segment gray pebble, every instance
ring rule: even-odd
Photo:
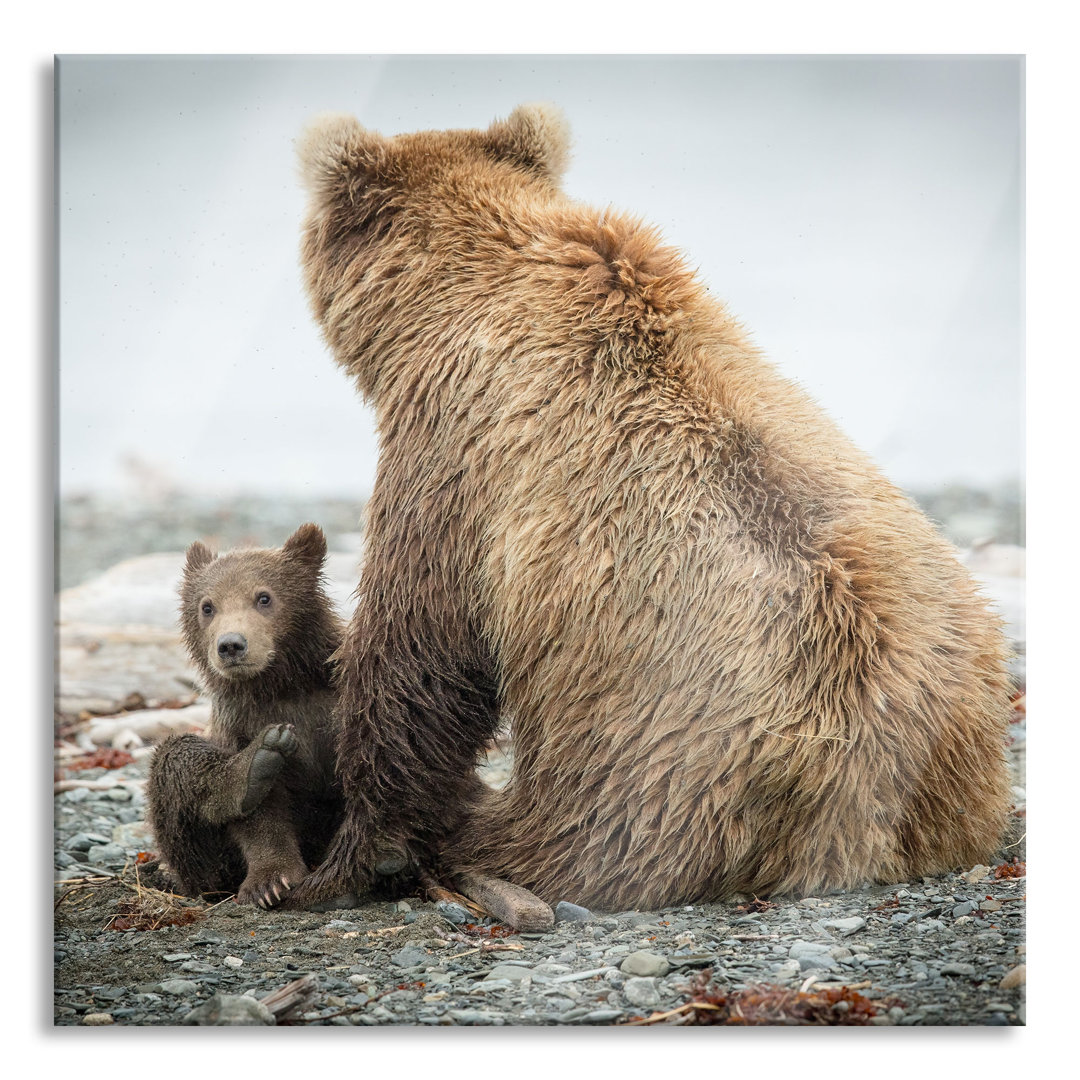
[[[555,922],[574,922],[585,923],[593,919],[593,914],[589,909],[566,901],[560,901],[554,909]]]
[[[126,851],[121,845],[110,842],[92,845],[87,852],[89,864],[96,865],[123,864],[126,858]]]
[[[491,1011],[472,1009],[449,1009],[446,1015],[459,1024],[472,1026],[479,1025],[501,1024],[505,1022],[503,1014]]]
[[[660,1000],[655,978],[635,977],[627,980],[621,990],[622,997],[630,1004],[641,1007],[653,1007],[659,1004]]]
[[[254,998],[246,995],[235,995],[216,993],[209,999],[192,1010],[180,1021],[184,1025],[215,1026],[274,1026],[276,1022],[274,1015],[260,1002]]]
[[[965,963],[948,963],[941,966],[939,974],[946,975],[971,976],[975,975],[976,970],[974,965]]]
[[[610,1023],[622,1017],[623,1013],[621,1009],[598,1009],[587,1013],[576,1022],[583,1024],[600,1023]]]
[[[513,982],[519,982],[529,979],[532,975],[532,969],[526,966],[501,963],[490,970],[485,977],[485,981],[500,980],[509,980]]]
[[[788,956],[792,959],[801,960],[805,958],[818,956],[827,957],[831,946],[826,944],[809,942],[800,939],[792,943],[788,950]]]
[[[80,851],[87,852],[92,846],[99,845],[106,845],[110,843],[109,838],[96,833],[87,833],[79,833],[69,839],[64,845],[65,850],[72,851]]]
[[[434,905],[437,912],[450,922],[456,925],[460,925],[472,921],[472,917],[468,911],[461,905],[453,901],[440,900]]]
[[[198,984],[192,981],[183,979],[170,979],[159,984],[158,988],[161,992],[178,996],[186,996],[198,992]]]
[[[431,960],[431,956],[423,949],[415,946],[406,946],[391,955],[390,960],[396,967],[405,968],[426,964]]]
[[[863,917],[856,917],[828,920],[823,921],[822,925],[827,929],[837,931],[843,936],[847,936],[860,930],[866,925],[866,921]]]
[[[664,957],[648,951],[641,950],[630,954],[620,963],[620,969],[624,974],[632,976],[649,977],[655,976],[662,977],[668,974],[670,970],[670,965]]]

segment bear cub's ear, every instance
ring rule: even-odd
[[[186,551],[185,573],[193,574],[215,560],[216,556],[207,546],[200,541],[194,541]]]
[[[497,157],[555,180],[561,176],[568,163],[570,140],[569,127],[562,111],[553,105],[533,104],[519,106],[504,120],[494,122],[483,136],[484,147]]]
[[[321,567],[327,551],[327,543],[322,529],[314,523],[304,523],[285,542],[282,550],[286,556],[316,569]]]

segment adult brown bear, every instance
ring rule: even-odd
[[[340,115],[316,121],[300,147],[310,201],[301,251],[311,305],[336,358],[376,410],[381,450],[356,611],[340,653],[341,772],[347,817],[324,864],[289,901],[321,900],[369,881],[375,837],[384,833],[404,844],[417,864],[497,875],[551,900],[567,898],[603,908],[652,907],[742,893],[809,892],[937,872],[988,857],[1003,831],[1008,791],[1003,751],[1007,696],[1004,638],[969,576],[926,519],[800,390],[776,373],[675,252],[635,219],[577,204],[558,189],[568,138],[557,111],[526,106],[486,130],[381,136]],[[502,721],[513,721],[516,760],[512,782],[498,794],[482,790],[467,768]]]

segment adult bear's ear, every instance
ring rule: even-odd
[[[495,121],[482,136],[484,148],[494,156],[553,180],[558,180],[568,164],[570,140],[569,126],[562,111],[552,104],[519,105],[505,120]]]
[[[298,528],[284,543],[283,552],[286,556],[316,569],[321,567],[327,551],[327,543],[322,529],[317,524],[307,523]]]
[[[188,548],[186,553],[185,574],[194,574],[210,563],[217,557],[202,541],[194,541]]]
[[[364,129],[350,114],[328,113],[313,118],[296,143],[301,175],[305,186],[311,195],[329,197],[352,189],[357,182],[364,183],[375,175],[385,155],[385,141],[379,134]]]

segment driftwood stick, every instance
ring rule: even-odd
[[[467,897],[461,894],[436,885],[425,886],[425,891],[429,900],[433,902],[444,901],[460,905],[476,918],[482,918],[490,913]]]
[[[316,988],[314,976],[307,974],[262,997],[259,1001],[278,1019],[307,1005],[313,996]]]
[[[554,916],[551,908],[528,890],[498,878],[476,873],[457,875],[456,884],[464,895],[490,912],[498,920],[519,930],[532,931],[543,931],[551,929],[554,924]]]

